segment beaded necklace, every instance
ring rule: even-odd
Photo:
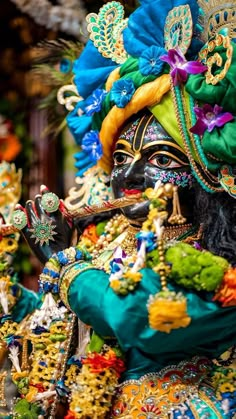
[[[119,245],[128,257],[128,263],[134,263],[137,256],[137,241],[136,234],[140,231],[140,227],[130,225],[130,221],[123,214],[116,214],[106,225],[104,232],[97,241],[92,252],[92,263],[96,268],[105,270],[105,272],[110,273],[110,262],[114,253]],[[165,227],[163,238],[166,241],[179,238],[183,236],[188,236],[188,232],[192,233],[193,226],[189,223],[182,225],[177,225]]]
[[[206,168],[209,167],[209,162],[203,152],[202,148],[200,144],[200,140],[198,136],[192,136],[188,128],[187,123],[187,116],[186,105],[184,101],[184,96],[179,86],[174,86],[171,80],[171,91],[177,119],[179,130],[183,140],[186,153],[190,163],[191,169],[192,167],[193,174],[204,190],[211,193],[216,192],[222,192],[223,188],[219,186],[213,186],[212,183],[219,184],[216,177],[210,174]],[[196,153],[199,158],[199,163],[201,167],[204,172],[210,179],[211,184],[202,176],[192,155],[192,148]],[[191,117],[193,117],[193,101],[190,102],[191,112]],[[217,168],[218,164],[211,163],[211,167]]]

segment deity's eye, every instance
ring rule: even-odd
[[[127,164],[131,164],[132,160],[133,162],[133,157],[124,153],[118,152],[119,153],[115,153],[113,157],[114,163],[115,166]]]
[[[167,168],[169,169],[181,167],[182,165],[175,160],[169,156],[163,154],[155,153],[157,154],[153,154],[149,159],[149,163],[152,164],[152,165],[162,169]]]

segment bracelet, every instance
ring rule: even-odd
[[[83,260],[91,260],[91,255],[80,247],[71,247],[64,250],[54,254],[52,256],[46,263],[44,267],[42,272],[39,277],[39,290],[43,293],[50,292],[54,294],[59,294],[59,288],[58,283],[60,276],[61,269],[76,262]]]

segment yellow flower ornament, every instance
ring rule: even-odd
[[[177,293],[166,290],[159,293],[154,296],[150,296],[148,303],[149,321],[150,327],[161,332],[170,333],[172,329],[177,329],[181,327],[186,327],[190,324],[191,320],[187,313],[187,306],[185,297],[181,293]]]

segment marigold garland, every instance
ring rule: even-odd
[[[232,268],[228,269],[224,276],[223,281],[220,288],[216,294],[213,300],[215,301],[219,301],[222,305],[224,307],[232,306],[236,305],[236,268]]]
[[[191,318],[187,314],[187,307],[186,300],[182,294],[169,291],[163,291],[153,296],[151,296],[148,303],[149,319],[149,323],[152,328],[161,332],[170,333],[172,329],[176,329],[182,327],[186,327],[191,323]]]
[[[115,390],[118,384],[118,378],[117,374],[113,368],[107,368],[99,373],[92,372],[90,365],[84,363],[80,373],[77,378],[72,395],[69,413],[70,411],[69,419],[85,419],[89,417],[92,418],[103,419],[109,411],[111,407],[112,398]]]
[[[211,372],[210,377],[210,381],[212,385],[216,392],[216,395],[218,399],[222,399],[222,394],[227,393],[232,393],[236,391],[236,373],[235,368],[228,368],[216,366]]]
[[[121,359],[117,357],[114,351],[110,349],[105,355],[97,353],[93,353],[88,355],[87,359],[82,360],[82,364],[84,365],[86,364],[90,366],[90,369],[92,373],[100,373],[104,372],[107,368],[109,368],[115,371],[118,378],[120,377],[121,373],[125,370],[124,363]]]

